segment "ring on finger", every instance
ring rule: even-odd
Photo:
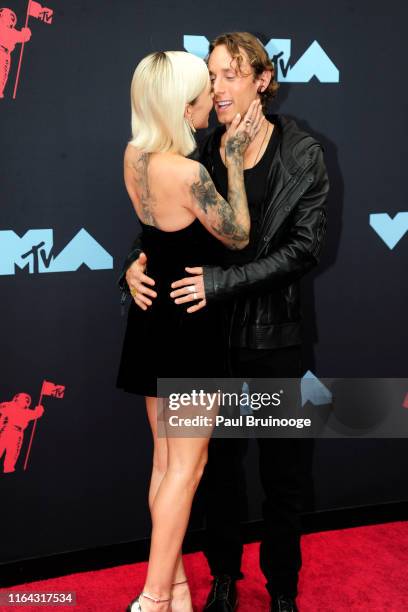
[[[132,297],[136,297],[137,293],[137,289],[132,288],[130,291],[130,292],[132,296]]]
[[[195,285],[191,285],[187,287],[187,288],[190,293],[194,293],[196,290],[196,289]]]
[[[196,300],[198,299],[198,297],[196,292],[194,292],[193,295],[193,299]]]

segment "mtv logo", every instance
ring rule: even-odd
[[[386,213],[370,214],[369,219],[369,224],[391,250],[393,249],[402,238],[408,230],[408,212],[398,212],[393,219]]]
[[[113,269],[113,258],[83,227],[57,256],[52,255],[53,241],[53,229],[45,229],[29,230],[21,238],[12,230],[0,231],[0,275],[15,275],[15,266],[21,269],[28,268],[29,274],[38,273],[76,271],[82,264],[86,264],[90,270]]]
[[[339,70],[316,40],[307,49],[294,65],[290,65],[291,49],[291,39],[271,39],[265,47],[276,69],[276,78],[278,82],[307,83],[315,76],[321,83],[339,83]],[[183,40],[184,48],[191,53],[203,58],[208,54],[209,42],[206,36],[184,35]]]

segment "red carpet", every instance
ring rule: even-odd
[[[408,608],[408,522],[397,522],[386,524],[306,535],[302,539],[303,565],[300,577],[298,603],[300,612],[347,612],[352,611],[385,612],[406,612]],[[77,607],[1,607],[1,611],[67,610],[74,609],[83,612],[124,612],[127,604],[138,592],[143,584],[146,564],[142,563],[93,572],[77,574],[13,587],[14,591],[42,591],[53,592],[74,590],[77,595]],[[243,566],[245,580],[239,582],[240,612],[260,612],[268,610],[268,597],[264,588],[264,580],[258,568],[258,544],[246,545]],[[210,578],[203,554],[185,555],[186,568],[189,576],[196,609],[201,610],[210,584]]]

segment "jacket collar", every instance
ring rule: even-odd
[[[307,147],[318,143],[312,136],[300,128],[294,119],[280,114],[267,114],[266,118],[276,125],[280,133],[280,139],[277,151],[281,164],[289,176],[295,174],[303,167],[306,162],[305,158]],[[215,153],[214,148],[219,141],[219,137],[225,130],[225,126],[222,125],[215,128],[209,135],[203,145],[202,150],[202,157],[212,161]]]

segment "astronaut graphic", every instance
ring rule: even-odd
[[[15,13],[8,8],[0,8],[0,98],[4,98],[4,90],[7,83],[11,62],[11,52],[14,50],[17,43],[24,43],[29,41],[31,37],[31,31],[29,27],[24,27],[20,30],[16,29],[17,18]]]
[[[29,409],[31,402],[31,396],[25,393],[17,393],[11,401],[0,403],[0,460],[5,452],[3,473],[15,472],[15,466],[19,456],[23,442],[24,436],[24,431],[30,422],[43,416],[44,408],[42,405],[38,405],[33,409]]]

